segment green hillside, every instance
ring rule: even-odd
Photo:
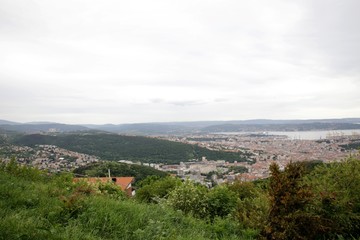
[[[150,167],[138,165],[132,165],[123,163],[111,162],[101,162],[97,163],[89,164],[83,167],[80,167],[74,170],[75,174],[85,175],[91,177],[103,177],[108,176],[108,169],[112,170],[111,171],[111,176],[122,177],[130,176],[135,177],[136,183],[141,181],[149,176],[153,176],[164,177],[168,176],[168,173]]]
[[[50,175],[35,169],[17,165],[15,159],[6,164],[0,162],[0,239],[140,239],[246,239],[277,239],[281,240],[298,239],[360,239],[360,155],[345,160],[328,164],[320,164],[316,163],[306,166],[302,163],[290,163],[282,171],[276,163],[270,165],[270,178],[262,183],[242,182],[238,181],[228,185],[220,185],[210,189],[204,186],[170,177],[161,178],[155,177],[145,178],[138,187],[135,198],[128,198],[121,190],[111,183],[100,183],[96,185],[89,185],[85,182],[73,183],[71,174]]]
[[[191,216],[165,205],[148,204],[129,199],[119,190],[110,184],[101,185],[97,187],[83,183],[73,183],[70,175],[49,175],[35,169],[18,166],[13,162],[7,165],[0,164],[0,240],[21,239],[36,240],[40,239],[57,240],[66,240],[70,239],[87,240],[113,239],[136,240],[148,239],[152,240],[177,239],[181,240],[232,239],[253,239],[254,231],[250,230],[248,232],[235,221],[224,219],[219,219],[212,223]]]
[[[358,156],[342,161],[329,164],[317,164],[305,170],[303,163],[290,163],[281,172],[277,163],[270,166],[270,178],[261,184],[248,182],[237,182],[227,185],[221,185],[210,189],[189,181],[184,182],[172,177],[159,178],[155,177],[146,178],[138,188],[135,198],[127,198],[121,190],[112,184],[89,185],[83,182],[73,183],[71,174],[51,175],[32,168],[19,166],[14,160],[7,164],[0,163],[0,239],[144,239],[231,239],[278,239],[282,240],[295,239],[360,239],[360,162]]]
[[[53,145],[73,151],[97,156],[104,160],[127,160],[147,162],[173,164],[194,159],[199,159],[204,155],[210,160],[226,160],[231,162],[236,161],[249,161],[249,156],[242,153],[215,151],[193,145],[169,141],[146,137],[134,136],[127,136],[112,134],[96,134],[89,133],[85,134],[71,134],[49,135],[36,134],[24,135],[12,142],[19,145],[24,145],[32,147],[38,144],[48,144]]]

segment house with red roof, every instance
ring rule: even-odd
[[[134,183],[135,179],[134,177],[90,177],[88,178],[74,178],[73,180],[74,182],[85,181],[89,183],[94,183],[94,184],[99,182],[104,183],[110,182],[120,187],[122,191],[123,191],[129,196],[133,196],[135,193],[134,189],[132,187],[132,183]]]

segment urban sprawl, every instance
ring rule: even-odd
[[[185,159],[180,164],[172,165],[150,163],[143,163],[121,159],[117,161],[130,164],[140,164],[152,167],[159,170],[171,172],[182,178],[192,180],[209,186],[225,182],[230,182],[236,179],[244,181],[251,181],[268,177],[270,164],[276,162],[282,168],[292,161],[309,161],[318,160],[324,162],[328,162],[339,161],[353,154],[357,154],[357,150],[348,150],[347,145],[360,142],[360,134],[331,136],[324,139],[312,140],[290,139],[285,136],[261,134],[241,134],[237,135],[219,134],[207,134],[205,135],[169,136],[160,138],[172,141],[196,145],[213,150],[223,151],[238,152],[246,155],[248,158],[246,162],[228,161],[220,159],[207,159],[206,155],[199,159]],[[51,145],[38,145],[33,148],[15,145],[1,147],[2,158],[9,159],[11,155],[16,155],[18,162],[22,164],[31,165],[40,169],[46,169],[52,172],[70,171],[81,166],[84,166],[90,163],[102,161],[98,157],[71,151]]]

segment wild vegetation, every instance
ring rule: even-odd
[[[169,175],[169,174],[163,171],[157,170],[151,167],[139,165],[133,165],[122,163],[114,162],[106,162],[94,163],[78,168],[73,171],[77,176],[102,177],[107,177],[109,168],[111,172],[111,176],[124,177],[131,176],[136,179],[136,184],[142,181],[148,176],[165,177]]]
[[[249,161],[249,155],[244,153],[227,152],[221,151],[216,151],[194,145],[157,139],[148,137],[128,136],[114,134],[98,133],[95,134],[91,133],[73,134],[45,135],[41,134],[36,134],[24,135],[15,139],[13,143],[17,145],[23,145],[33,147],[38,144],[44,144],[53,145],[73,151],[97,156],[104,160],[128,160],[144,162],[174,164],[193,159],[201,159],[202,156],[206,156],[210,160],[224,159],[231,162],[236,161]]]
[[[251,232],[244,231],[240,224],[229,219],[218,219],[211,223],[176,210],[166,204],[150,204],[126,198],[123,193],[115,190],[111,185],[105,186],[94,186],[81,182],[76,184],[72,182],[72,176],[68,174],[52,175],[32,168],[19,166],[13,161],[7,164],[2,164],[0,168],[0,221],[0,239],[142,239],[236,239],[240,238],[251,239]]]
[[[14,160],[0,166],[0,215],[0,239],[281,239],[360,239],[360,162],[357,155],[342,161],[329,164],[318,164],[290,163],[282,171],[276,163],[270,167],[271,176],[267,180],[255,182],[237,182],[227,185],[220,185],[210,189],[189,181],[182,181],[173,177],[150,176],[139,182],[135,198],[128,198],[111,184],[94,186],[83,183],[73,183],[71,174],[50,175],[44,172],[31,168],[17,165]]]

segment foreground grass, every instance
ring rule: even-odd
[[[15,167],[11,169],[2,168],[0,174],[0,225],[0,239],[138,239],[253,239],[257,232],[243,230],[239,224],[231,219],[217,219],[211,224],[203,220],[184,215],[182,212],[174,210],[160,204],[148,204],[135,202],[130,199],[119,198],[94,192],[90,187],[82,185],[76,185],[71,182],[71,177],[66,175],[56,176],[49,176],[36,170]]]

